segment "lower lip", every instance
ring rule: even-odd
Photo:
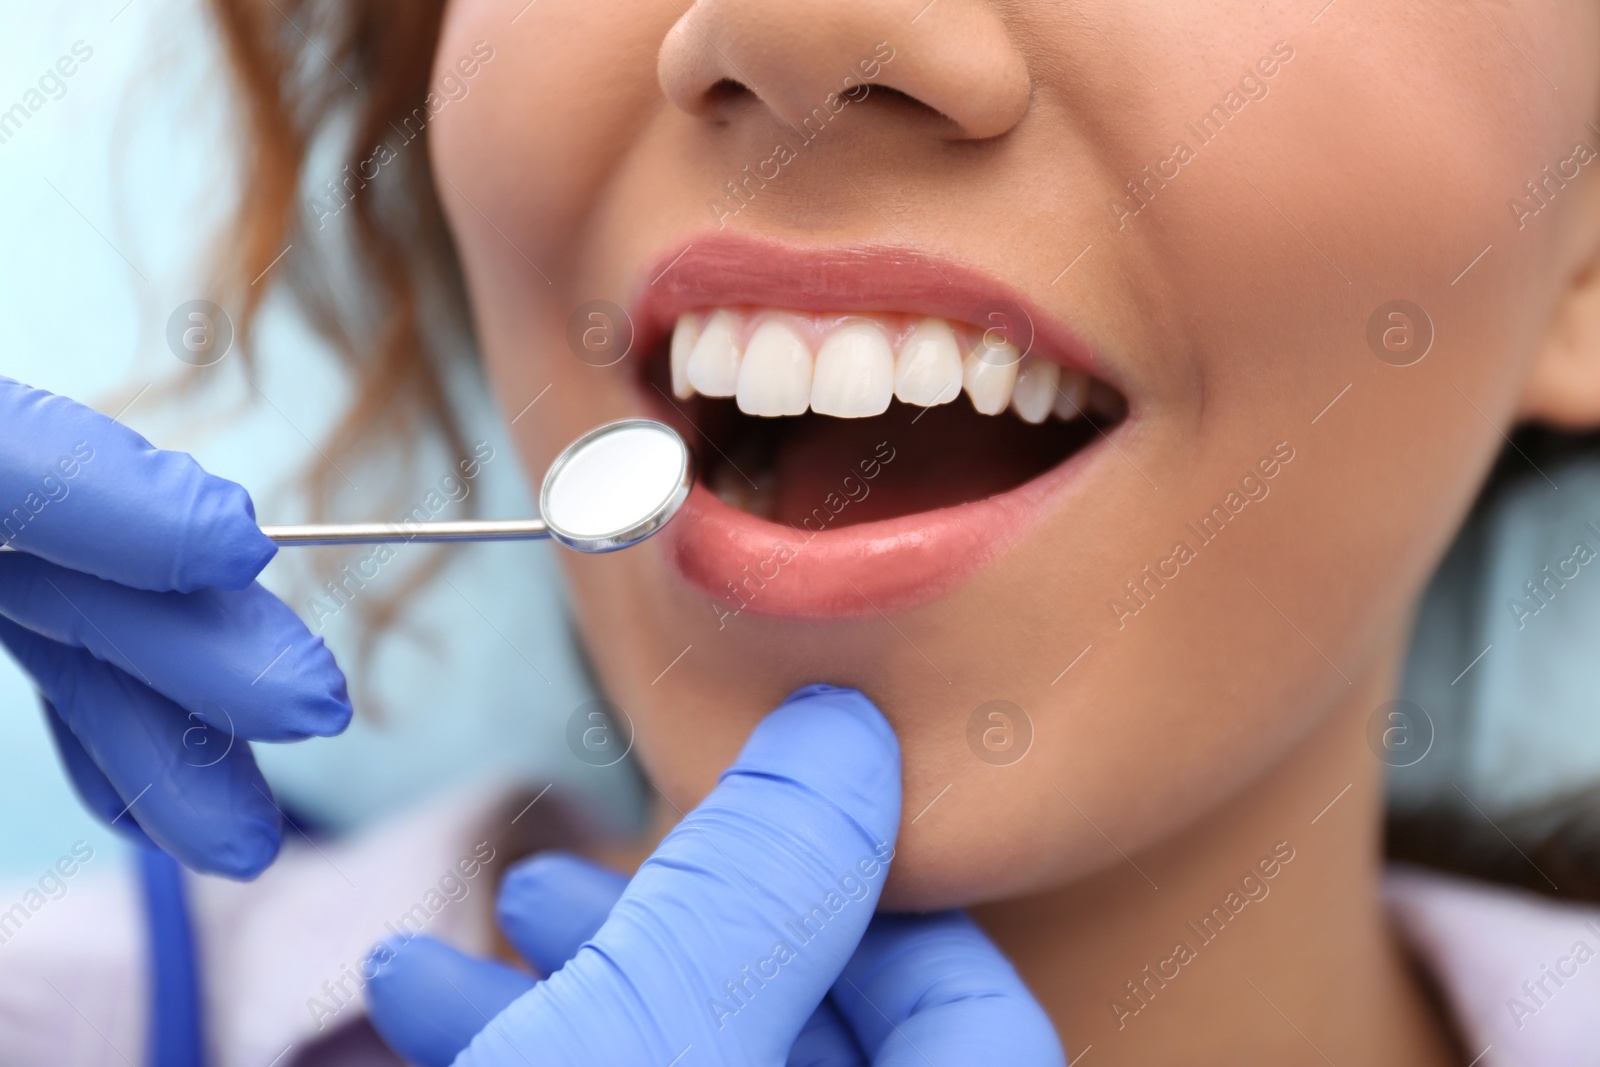
[[[735,509],[697,483],[676,518],[659,535],[674,566],[690,584],[710,597],[720,620],[744,614],[793,619],[845,618],[911,607],[933,599],[965,581],[1012,546],[1054,509],[1101,442],[1080,449],[1057,467],[1012,490],[970,503],[833,529],[819,525],[818,532],[771,522]],[[846,500],[834,521],[846,520],[849,504]]]

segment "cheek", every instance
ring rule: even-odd
[[[663,107],[656,80],[654,55],[678,11],[672,5],[626,0],[597,4],[574,0],[539,0],[510,23],[505,5],[486,0],[455,0],[449,9],[436,58],[438,75],[481,40],[494,47],[495,55],[475,81],[472,96],[439,117],[430,146],[436,173],[451,180],[464,196],[452,198],[450,185],[444,187],[446,205],[456,229],[499,228],[531,261],[551,273],[607,186],[607,177],[635,139],[638,125]],[[462,198],[478,204],[493,221],[482,219]]]
[[[627,0],[599,5],[567,0],[540,0],[510,24],[504,5],[485,0],[455,0],[449,8],[435,62],[438,77],[482,42],[495,50],[474,80],[470,96],[445,108],[430,127],[429,149],[441,200],[462,262],[481,348],[501,406],[513,426],[529,472],[541,472],[557,451],[585,428],[627,414],[621,380],[631,361],[614,368],[592,368],[567,351],[568,318],[582,302],[599,298],[626,302],[627,277],[589,271],[587,250],[602,244],[593,230],[608,177],[636,137],[636,124],[662,106],[655,76],[654,51],[676,15],[672,7]]]

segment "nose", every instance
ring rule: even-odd
[[[797,129],[818,110],[827,115],[881,87],[895,90],[945,119],[958,140],[1000,137],[1016,125],[1027,108],[1030,89],[1028,66],[991,0],[717,0],[696,0],[668,32],[658,57],[658,77],[668,100],[683,112],[710,120],[722,117],[730,85],[745,88],[784,123]]]

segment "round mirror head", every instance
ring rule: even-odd
[[[694,478],[691,451],[681,436],[668,425],[649,419],[627,419],[598,426],[573,442],[552,463],[543,481],[540,496],[541,514],[553,539],[580,552],[601,553],[628,547],[652,535],[672,518],[689,493]]]

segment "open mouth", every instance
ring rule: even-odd
[[[698,461],[697,485],[661,540],[678,572],[711,598],[721,628],[730,616],[839,617],[910,606],[949,588],[992,560],[1058,506],[1114,428],[1128,422],[1129,404],[1081,340],[976,270],[899,249],[813,249],[720,233],[701,236],[643,273],[632,314],[640,333],[639,387],[644,403],[691,441]]]
[[[1082,372],[1024,351],[995,328],[901,314],[820,313],[744,306],[699,308],[680,313],[661,357],[643,363],[650,390],[670,399],[679,423],[696,443],[700,482],[727,505],[753,516],[799,529],[838,528],[962,505],[1008,492],[1059,466],[1127,413],[1122,394]]]

